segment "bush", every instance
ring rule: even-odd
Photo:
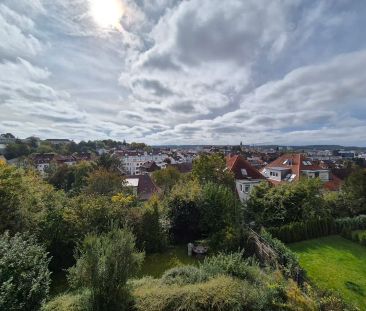
[[[45,250],[42,246],[37,245],[35,238],[27,234],[16,234],[12,237],[6,232],[0,236],[0,310],[25,311],[31,311],[39,309],[48,296],[50,283],[50,273],[48,269],[49,259]]]
[[[70,283],[73,288],[86,288],[90,290],[93,310],[99,311],[104,310],[122,310],[128,310],[131,302],[131,297],[126,283],[129,277],[133,276],[137,272],[141,265],[143,258],[143,254],[136,251],[135,246],[135,239],[132,233],[126,229],[111,229],[113,230],[100,236],[94,235],[87,236],[82,244],[78,249],[77,261],[75,266],[69,269],[69,279]]]
[[[297,256],[279,240],[270,236],[272,235],[263,229],[261,233],[261,238],[274,250],[278,257],[277,260],[279,265],[281,266],[285,276],[290,277],[297,281],[304,276],[302,276],[303,272],[300,268],[299,262]]]
[[[46,304],[42,309],[42,311],[92,311],[90,292],[91,291],[85,290],[84,291],[72,293],[63,294],[55,298]]]
[[[146,311],[170,311],[180,310],[191,311],[210,310],[215,311],[228,310],[258,310],[258,304],[262,303],[261,294],[259,290],[245,282],[228,276],[219,276],[203,283],[180,285],[176,284],[170,285],[165,285],[160,283],[155,280],[149,280],[134,289],[133,292],[135,299],[135,306],[137,310]]]
[[[252,283],[259,281],[264,275],[261,271],[257,265],[251,265],[243,259],[243,251],[229,254],[220,253],[215,256],[205,258],[204,262],[201,265],[201,269],[208,275],[213,276],[221,274],[224,274],[239,278],[244,280],[245,279]]]
[[[166,271],[161,278],[161,283],[168,285],[174,284],[181,285],[193,284],[203,282],[208,280],[208,275],[203,270],[193,266],[186,265],[184,266],[173,268]]]
[[[366,229],[366,215],[358,215],[360,216],[352,217],[340,218],[335,220],[336,225],[338,233],[339,232],[341,232],[344,227],[346,227],[352,230],[359,230]]]

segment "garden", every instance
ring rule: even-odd
[[[362,310],[366,310],[366,247],[346,239],[337,235],[330,236],[289,244],[289,247],[299,256],[300,264],[306,271],[311,281],[321,289],[332,289],[339,292],[347,300],[357,305]]]

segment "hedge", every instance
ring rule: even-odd
[[[349,230],[357,230],[366,229],[366,215],[362,215],[355,217],[351,218],[349,217],[337,219],[329,218],[319,219],[315,219],[304,222],[296,222],[286,225],[279,227],[273,227],[266,229],[271,233],[273,237],[280,239],[283,243],[290,243],[297,242],[309,239],[316,238],[333,234],[339,234],[346,229]]]

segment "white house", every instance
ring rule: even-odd
[[[266,181],[262,174],[247,161],[240,155],[233,155],[235,156],[227,155],[226,160],[227,168],[234,174],[236,190],[240,200],[242,203],[248,199],[251,192],[254,188],[256,186],[263,181]]]

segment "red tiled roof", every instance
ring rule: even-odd
[[[291,173],[296,175],[295,180],[299,180],[301,171],[306,170],[323,170],[325,169],[309,160],[302,154],[284,154],[278,158],[267,165],[266,168],[275,168],[277,167],[290,169]],[[310,162],[312,164],[310,165],[306,165],[305,166],[304,161]]]
[[[231,156],[230,155],[226,157],[226,163],[229,170],[234,173],[235,179],[248,179],[248,177],[252,179],[264,179],[264,176],[255,168],[247,161],[240,155],[237,155]],[[246,175],[243,175],[242,170],[243,169],[245,169],[247,173]]]

